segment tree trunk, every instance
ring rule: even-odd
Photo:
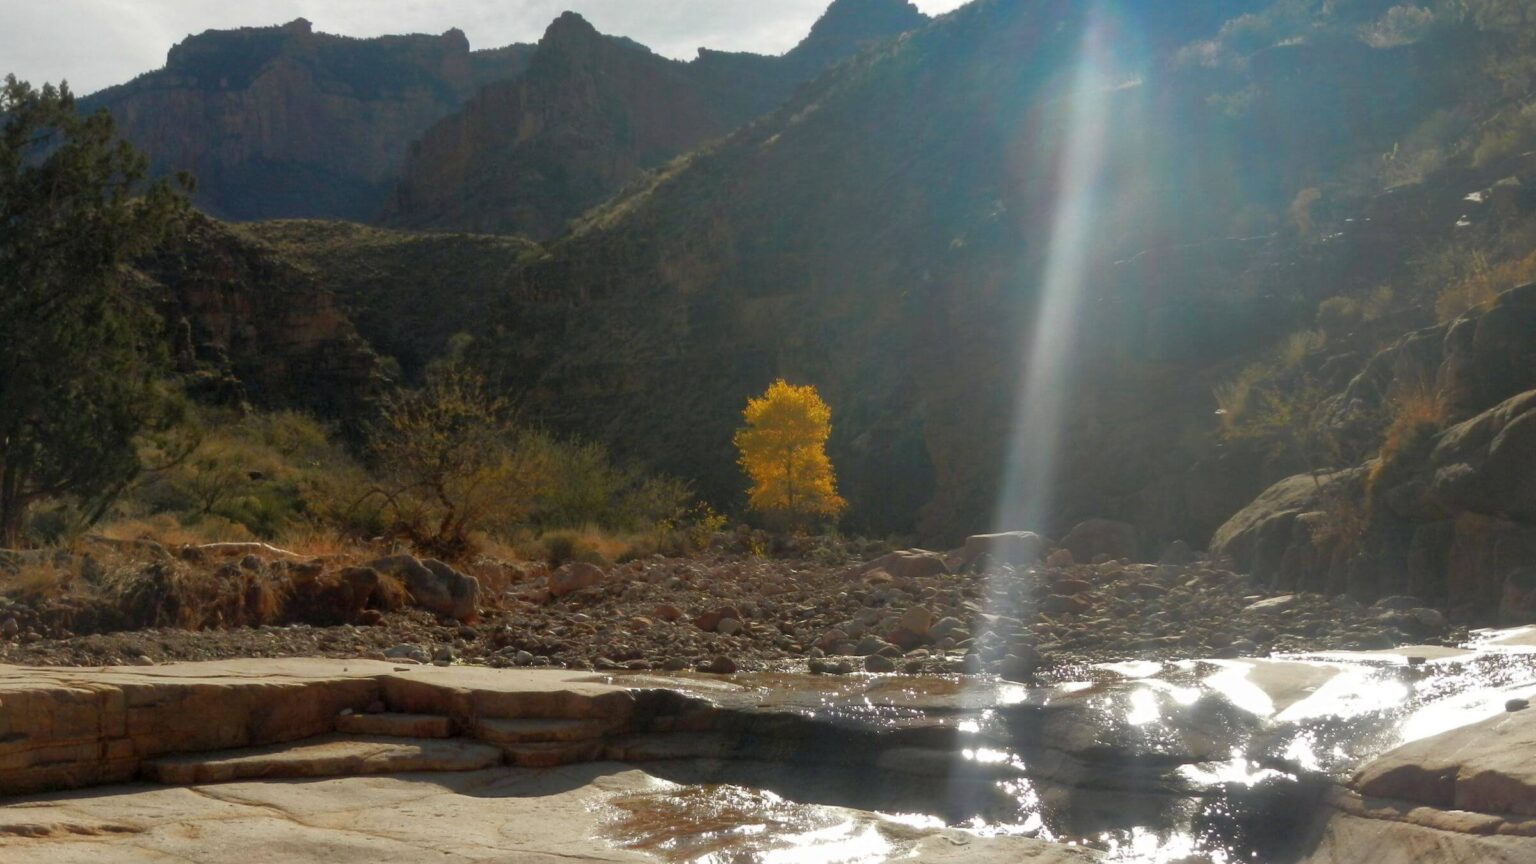
[[[5,470],[0,476],[0,548],[19,548],[26,507],[26,503],[20,494],[17,465],[8,460],[4,465]]]

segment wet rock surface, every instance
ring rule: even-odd
[[[592,763],[583,799],[609,815],[559,842],[581,844],[601,835],[611,847],[670,860],[694,860],[711,850],[741,861],[772,860],[776,850],[850,848],[849,860],[969,853],[1004,860],[1086,860],[1087,850],[1118,861],[1228,860],[1417,861],[1420,833],[1469,860],[1524,860],[1530,816],[1522,815],[1532,714],[1505,706],[1536,694],[1536,632],[1483,634],[1469,647],[1407,646],[1399,650],[1205,660],[1137,660],[1083,667],[1046,685],[1028,686],[989,676],[826,675],[520,671],[330,660],[244,661],[103,670],[9,669],[0,692],[10,759],[33,767],[0,773],[0,785],[12,792],[26,775],[68,785],[130,779],[144,765],[192,766],[183,781],[201,781],[200,771],[281,771],[285,777],[370,772],[381,758],[412,765],[438,748],[457,755],[426,767],[439,770],[471,770],[484,747],[499,748],[508,765],[548,770],[572,763]],[[67,825],[107,825],[100,813],[45,819],[74,806],[65,796],[0,811],[14,822],[1,836],[74,837]],[[406,741],[380,749],[377,739],[320,738],[360,713],[418,729],[437,716],[463,739]],[[601,778],[626,771],[603,760],[634,763],[651,779],[608,797]],[[114,791],[90,799],[130,809],[146,799]],[[122,818],[124,844],[152,829]],[[1359,858],[1369,841],[1399,857]],[[464,781],[435,773],[431,786],[455,788]],[[546,790],[538,807],[559,807],[561,792]],[[1442,795],[1447,775],[1466,791]],[[337,787],[348,797],[379,785]],[[293,847],[318,849],[321,835]],[[119,755],[102,764],[101,747]]]

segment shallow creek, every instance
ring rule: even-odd
[[[874,862],[903,857],[921,832],[943,827],[979,835],[1024,835],[1094,850],[1110,861],[1167,862],[1293,861],[1328,789],[1368,759],[1399,745],[1498,715],[1511,699],[1536,697],[1536,628],[1481,632],[1464,648],[1422,647],[1249,659],[1105,664],[1032,688],[989,679],[762,675],[725,679],[622,676],[604,679],[634,687],[666,686],[764,721],[746,723],[737,738],[699,746],[687,759],[643,763],[655,786],[609,800],[601,816],[610,842],[672,861],[741,864],[748,862]]]

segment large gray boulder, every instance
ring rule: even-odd
[[[1336,484],[1357,482],[1363,475],[1363,468],[1327,474],[1300,474],[1279,481],[1230,518],[1215,532],[1210,545],[1211,554],[1229,559],[1238,571],[1250,573],[1262,579],[1270,579],[1280,571],[1287,549],[1291,544],[1297,517],[1322,509],[1325,497]]]
[[[458,572],[443,562],[433,559],[418,559],[412,556],[401,554],[378,559],[365,565],[379,573],[399,579],[409,591],[415,605],[439,615],[463,621],[471,621],[478,616],[477,604],[480,588],[478,581],[472,576]]]
[[[966,570],[984,561],[992,564],[1022,567],[1034,564],[1049,546],[1050,542],[1040,535],[1029,531],[1012,531],[992,534],[973,535],[967,538],[963,546],[956,569],[961,571]]]
[[[1430,457],[1429,498],[1446,514],[1466,511],[1536,522],[1536,389],[1510,398],[1491,409],[1446,430],[1440,437]]]

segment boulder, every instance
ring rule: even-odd
[[[333,605],[330,612],[343,622],[351,623],[359,620],[378,589],[380,582],[380,573],[371,567],[349,567],[339,572],[336,577],[335,584],[329,592]]]
[[[1505,714],[1399,747],[1365,766],[1355,776],[1350,786],[1363,796],[1403,801],[1431,808],[1536,817],[1536,713],[1520,711]]]
[[[1505,578],[1498,611],[1500,623],[1506,626],[1517,626],[1536,623],[1536,567],[1523,567],[1512,572]]]
[[[1005,564],[1017,567],[1027,566],[1036,563],[1049,544],[1047,540],[1034,532],[1024,531],[1015,531],[992,534],[974,535],[967,538],[962,548],[956,568],[963,571],[982,563]]]
[[[604,571],[595,565],[587,562],[572,562],[560,568],[550,575],[548,582],[549,591],[554,597],[559,598],[600,584],[604,578]]]
[[[1185,565],[1191,563],[1194,559],[1194,553],[1186,542],[1182,540],[1174,540],[1166,545],[1159,557],[1157,563],[1171,565]]]
[[[935,641],[954,636],[957,632],[966,630],[964,622],[955,617],[945,616],[930,626],[927,635]]]
[[[1092,561],[1101,555],[1110,560],[1123,559],[1136,559],[1138,552],[1138,539],[1135,527],[1127,523],[1105,519],[1090,519],[1075,525],[1062,541],[1062,546],[1070,550],[1076,561]]]
[[[899,627],[919,636],[926,636],[935,620],[933,613],[928,608],[921,606],[914,606],[905,611],[899,621]]]
[[[739,670],[736,662],[726,655],[718,655],[697,666],[697,671],[714,674],[732,674]]]
[[[464,621],[474,620],[478,616],[477,605],[480,587],[475,577],[457,572],[443,562],[433,559],[420,560],[404,554],[377,559],[366,566],[381,574],[399,579],[405,586],[417,606],[442,616]]]
[[[950,573],[950,569],[943,556],[935,552],[919,549],[908,549],[889,553],[863,565],[855,570],[856,575],[862,575],[878,570],[882,570],[897,579],[925,578]]]
[[[740,623],[745,617],[737,607],[731,606],[723,606],[706,612],[694,619],[694,624],[697,628],[706,632],[718,632],[723,622],[727,620],[734,620]]]

